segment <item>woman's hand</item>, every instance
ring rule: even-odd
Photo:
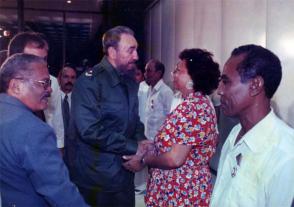
[[[142,140],[144,141],[140,141],[138,144],[138,148],[136,154],[136,155],[141,156],[141,160],[145,154],[149,151],[154,150],[154,142],[151,140]]]

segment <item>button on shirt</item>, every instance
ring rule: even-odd
[[[260,206],[273,207],[290,207],[294,196],[294,130],[288,126],[283,122],[272,111],[241,138],[235,146],[235,140],[241,129],[240,123],[233,128],[222,149],[218,170],[217,178],[213,192],[210,207],[235,207],[245,206],[256,207]],[[236,160],[239,155],[239,162]]]
[[[172,99],[173,99],[173,93],[171,89],[164,83],[162,79],[157,82],[157,83],[153,88],[149,86],[147,98],[147,101],[145,109],[145,135],[148,139],[153,140],[159,129],[163,123],[170,111]]]

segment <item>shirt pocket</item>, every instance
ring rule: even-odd
[[[120,124],[124,123],[122,122],[125,118],[123,117],[127,117],[128,110],[122,102],[114,101],[108,101],[100,104],[100,106],[102,117],[105,121],[106,120],[113,122],[120,122],[119,123]]]
[[[252,165],[252,169],[247,171],[248,170],[240,170],[239,168],[239,173],[237,170],[237,174],[236,177],[232,178],[233,180],[233,185],[232,194],[235,194],[234,198],[236,198],[235,201],[239,204],[243,204],[247,206],[258,206],[258,202],[259,198],[263,196],[260,191],[260,186],[259,182],[258,173],[254,171],[254,167]]]

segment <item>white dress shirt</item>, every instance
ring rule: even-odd
[[[46,121],[54,130],[56,134],[57,140],[57,147],[59,148],[63,148],[64,146],[64,131],[62,114],[61,105],[61,92],[57,79],[53,76],[50,75],[52,92],[50,99],[49,97],[48,107],[44,112],[46,120]]]
[[[67,94],[65,94],[62,90],[61,92],[61,103],[62,103],[66,95],[68,96],[68,100],[67,100],[69,104],[70,109],[71,107],[71,95],[72,93],[71,92]]]
[[[144,81],[142,81],[139,85],[138,93],[139,109],[139,114],[140,120],[143,124],[144,123],[145,117],[145,108],[147,99],[147,95],[149,87],[147,83]]]
[[[228,137],[222,149],[217,174],[217,178],[213,192],[210,206],[213,207],[265,207],[290,207],[294,197],[294,130],[287,125],[276,116],[272,109],[271,112],[246,133],[238,143],[234,145],[237,136],[242,126],[239,124],[234,127]],[[241,157],[238,163],[236,158],[238,155]]]
[[[170,111],[172,99],[173,99],[173,91],[164,83],[162,79],[157,82],[157,83],[153,88],[149,86],[146,105],[145,108],[145,123],[144,121],[145,129],[145,135],[148,139],[153,140],[159,129],[163,123]]]

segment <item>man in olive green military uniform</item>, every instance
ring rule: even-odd
[[[144,128],[138,117],[138,100],[137,96],[138,86],[133,79],[127,76],[128,71],[132,69],[134,64],[138,59],[137,49],[138,45],[132,30],[127,27],[121,26],[117,26],[107,31],[104,35],[102,41],[105,55],[99,64],[95,66],[92,70],[85,72],[77,81],[74,87],[72,95],[72,114],[73,122],[78,134],[75,164],[74,181],[87,202],[94,206],[135,206],[134,185],[134,174],[126,169],[122,166],[123,162],[122,156],[142,153],[144,146],[143,142],[138,141],[144,139]]]

